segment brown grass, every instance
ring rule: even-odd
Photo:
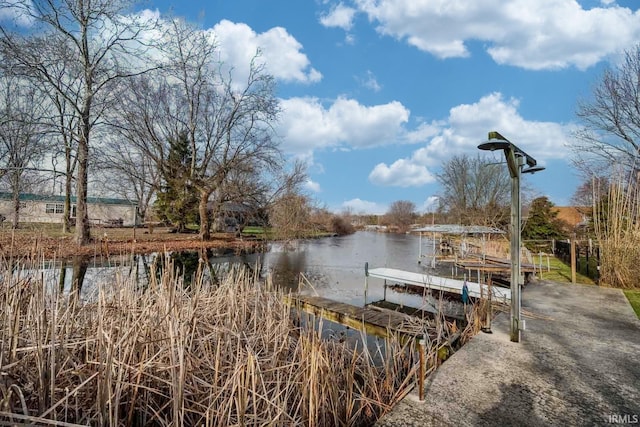
[[[12,423],[123,425],[202,425],[206,426],[249,425],[306,425],[310,426],[369,425],[393,406],[414,384],[418,357],[411,343],[401,345],[394,338],[373,349],[360,345],[354,348],[344,343],[323,339],[320,331],[299,326],[299,319],[283,302],[283,294],[245,271],[235,270],[224,280],[213,285],[202,268],[188,289],[171,267],[152,277],[147,287],[138,289],[132,280],[122,278],[87,302],[58,292],[55,284],[44,283],[37,273],[30,273],[38,262],[3,267],[0,293],[0,421]],[[428,358],[436,361],[438,348],[453,331],[450,324],[440,321],[429,324],[413,319],[413,327],[422,328],[431,338]]]
[[[39,224],[37,225],[22,225],[18,230],[12,230],[5,225],[0,231],[0,257],[30,257],[43,255],[47,258],[68,259],[75,255],[111,255],[157,253],[168,251],[202,250],[212,248],[230,248],[239,252],[244,251],[253,251],[260,246],[262,242],[236,238],[233,234],[225,233],[213,234],[210,241],[201,241],[197,233],[172,233],[169,227],[157,227],[152,230],[145,228],[115,228],[91,227],[92,243],[82,246],[75,244],[72,234],[62,234],[60,230],[49,225]]]
[[[618,288],[636,288],[640,286],[640,222],[640,186],[638,180],[640,176],[631,176],[626,178],[620,174],[610,186],[608,195],[596,195],[596,199],[605,205],[604,209],[597,209],[594,221],[595,230],[601,252],[601,261],[600,280],[601,284]]]

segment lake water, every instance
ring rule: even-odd
[[[297,241],[287,244],[277,242],[269,243],[267,252],[237,255],[223,251],[211,252],[209,260],[215,269],[223,270],[238,263],[254,268],[259,265],[263,279],[270,275],[276,285],[287,290],[304,294],[316,295],[358,306],[365,305],[365,262],[371,268],[386,267],[415,272],[446,276],[452,274],[450,264],[439,265],[435,270],[430,267],[430,260],[433,253],[433,240],[415,235],[382,233],[370,231],[361,231],[350,235]],[[70,291],[74,269],[84,271],[84,279],[80,294],[82,300],[94,300],[98,289],[111,287],[118,279],[136,278],[142,287],[146,283],[148,275],[147,270],[159,254],[102,258],[76,259],[74,265],[58,266],[43,266],[37,273],[46,280],[50,288],[60,287],[62,282],[65,291]],[[428,296],[422,296],[388,290],[385,296],[383,280],[368,278],[367,303],[384,299],[390,302],[416,308],[435,308],[443,302]],[[373,351],[380,351],[380,339],[366,336],[355,330],[325,321],[322,330],[325,337],[339,337],[355,346],[362,341]],[[173,261],[185,274],[187,281],[199,262],[199,254],[194,252],[171,253]],[[419,254],[423,255],[423,264],[418,264]],[[448,300],[448,306],[457,304]],[[320,318],[314,318],[317,327]],[[301,281],[301,274],[305,279]]]
[[[293,251],[284,250],[281,245],[273,245],[269,253],[264,254],[264,271],[278,276],[287,273],[294,277],[301,273],[307,278],[310,284],[300,289],[304,293],[312,293],[332,299],[356,305],[364,304],[365,262],[370,268],[385,267],[395,268],[422,273],[423,267],[418,264],[419,250],[419,237],[414,235],[382,233],[361,231],[351,235],[303,241],[299,241],[297,250]],[[382,299],[383,291],[382,283],[376,283],[376,279],[369,279],[368,300]],[[423,238],[423,253],[425,250],[426,243]]]
[[[312,294],[359,306],[364,303],[365,263],[371,268],[387,267],[416,272],[427,272],[442,275],[447,274],[446,266],[433,270],[418,263],[420,252],[424,256],[423,263],[430,265],[428,258],[433,252],[431,240],[422,237],[422,251],[420,251],[420,239],[418,235],[382,233],[370,231],[360,231],[350,235],[297,241],[286,244],[279,242],[270,243],[266,253],[238,255],[220,253],[211,255],[210,262],[218,266],[241,263],[254,267],[260,265],[262,278],[271,275],[275,283],[283,288],[307,294]],[[113,282],[115,275],[129,275],[137,271],[138,276],[144,276],[143,262],[150,263],[152,256],[139,256],[134,260],[120,260],[119,264],[111,260],[89,259],[82,288],[82,297],[89,297],[99,286]],[[383,298],[383,283],[379,279],[370,279],[367,300],[369,302]],[[185,270],[189,272],[189,265],[196,265],[198,256],[195,252],[176,255]],[[59,283],[61,269],[46,269],[45,277],[53,283]],[[67,266],[64,281],[66,290],[71,288],[72,266]],[[300,274],[307,280],[300,281]],[[305,285],[299,288],[299,282]]]

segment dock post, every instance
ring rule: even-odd
[[[366,308],[367,302],[368,282],[368,262],[365,262],[365,278],[364,297],[364,305]]]
[[[486,317],[484,326],[482,329],[483,332],[488,333],[492,333],[491,327],[492,319],[492,278],[491,273],[487,273],[487,279],[488,297],[487,302],[488,304],[485,313]]]
[[[572,236],[570,246],[571,268],[571,275],[572,283],[576,285],[576,263],[577,265],[576,258],[576,237],[575,232]]]
[[[435,269],[436,265],[436,235],[434,231],[432,238],[432,257],[431,268],[434,269]]]
[[[420,357],[419,378],[418,384],[419,390],[419,400],[424,402],[424,388],[425,366],[425,340],[420,338],[419,343],[419,359]]]

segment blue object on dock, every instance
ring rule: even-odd
[[[469,296],[468,287],[465,279],[462,289],[462,301],[465,305],[466,304],[469,302]]]

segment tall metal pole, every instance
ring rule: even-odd
[[[521,262],[520,257],[521,235],[521,214],[520,181],[522,173],[533,173],[543,170],[544,167],[537,166],[536,160],[517,147],[497,132],[493,131],[489,133],[488,141],[479,145],[478,149],[491,151],[498,150],[503,150],[506,158],[511,179],[511,245],[510,249],[511,255],[511,341],[519,342],[523,324],[521,318],[521,291],[520,282]],[[523,171],[525,163],[529,166]]]
[[[521,234],[521,211],[520,188],[521,169],[523,162],[523,158],[515,154],[514,150],[509,149],[506,154],[512,177],[511,188],[511,280],[511,342],[520,342],[521,303],[520,280],[521,261],[520,258]]]

